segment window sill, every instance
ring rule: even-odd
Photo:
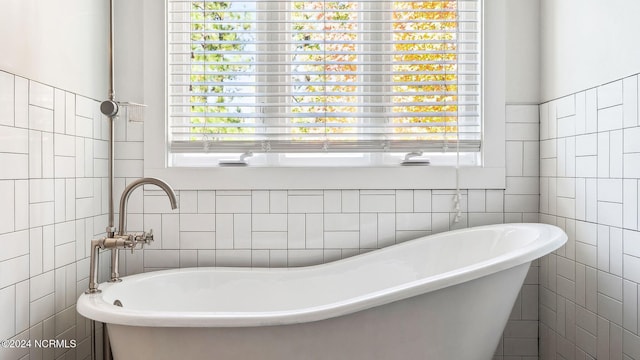
[[[145,176],[158,177],[164,179],[176,189],[183,190],[212,189],[219,190],[273,190],[330,189],[456,189],[456,172],[454,167],[440,166],[420,166],[402,167],[291,167],[235,167],[213,168],[179,168],[145,169]],[[505,189],[505,168],[460,167],[459,185],[461,189]]]

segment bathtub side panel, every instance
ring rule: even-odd
[[[344,316],[320,321],[292,325],[236,328],[145,328],[115,325],[108,325],[115,357],[119,360],[139,359],[214,358],[218,360],[295,360],[299,359],[330,360],[340,359],[359,360],[382,359],[489,360],[493,355],[512,307],[529,267],[529,263],[504,271],[462,284]]]

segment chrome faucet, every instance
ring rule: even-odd
[[[149,178],[140,178],[129,184],[124,190],[121,196],[119,207],[119,227],[118,236],[126,236],[126,220],[128,200],[132,192],[139,187],[145,185],[155,185],[163,189],[169,198],[172,210],[178,207],[175,193],[171,186],[164,181],[157,178],[147,177]],[[111,282],[116,282],[120,281],[118,269],[119,265],[119,253],[118,248],[113,248],[111,256]],[[146,244],[153,240],[153,236],[151,232],[147,234],[143,234]]]
[[[89,289],[84,292],[88,294],[95,293],[99,293],[98,284],[98,262],[99,250],[104,249],[111,249],[111,263],[112,269],[110,282],[120,282],[118,270],[118,249],[129,249],[132,251],[139,245],[149,244],[153,239],[152,230],[138,234],[126,234],[126,211],[128,202],[131,192],[140,186],[147,184],[155,185],[163,189],[169,198],[173,210],[177,208],[177,200],[174,192],[170,185],[160,179],[154,178],[141,178],[128,185],[123,192],[120,203],[120,229],[118,234],[108,234],[106,238],[91,240],[91,247],[90,270]]]

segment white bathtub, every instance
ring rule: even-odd
[[[566,234],[557,227],[540,224],[508,224],[471,228],[424,237],[361,255],[321,265],[289,269],[235,268],[195,268],[152,272],[125,277],[120,284],[100,284],[103,293],[79,296],[77,311],[84,316],[107,324],[115,359],[173,359],[304,360],[308,359],[347,360],[374,359],[491,360],[518,293],[532,261],[555,250],[566,242]],[[115,300],[121,300],[123,307],[112,305]]]

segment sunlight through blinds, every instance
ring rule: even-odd
[[[168,82],[169,141],[171,152],[352,152],[411,151],[441,152],[459,147],[460,151],[479,152],[481,145],[481,65],[480,0],[412,1],[361,0],[353,1],[236,0],[220,1],[194,1],[168,0]]]

